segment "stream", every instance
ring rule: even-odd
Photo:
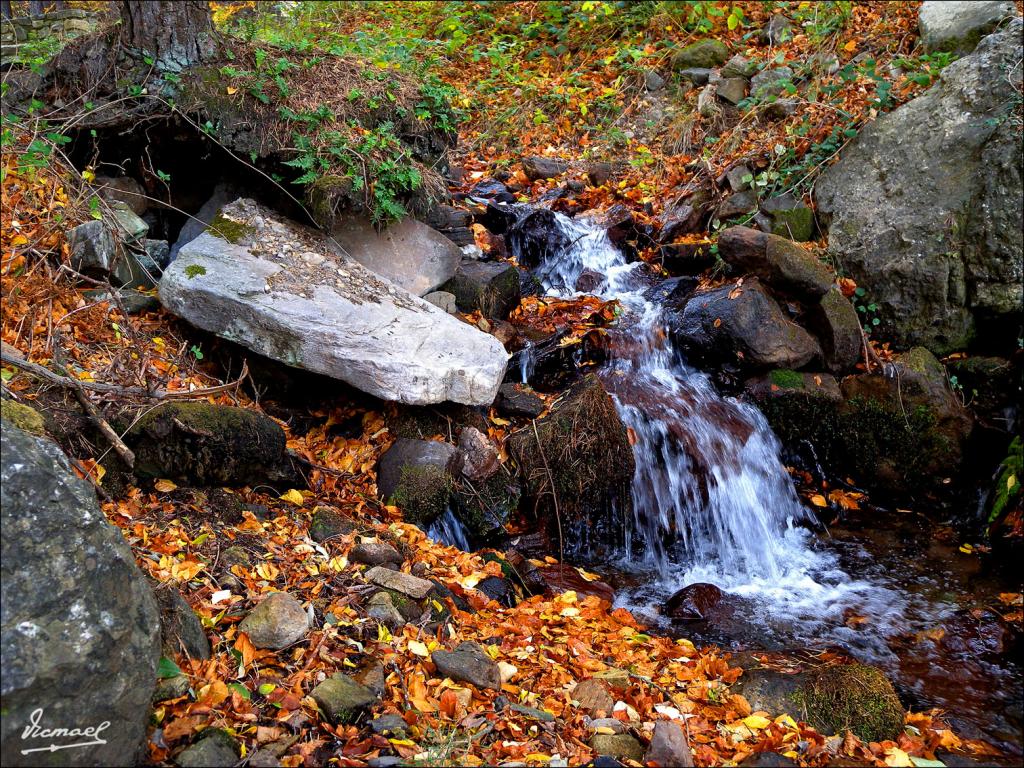
[[[957,567],[956,547],[930,547],[930,530],[913,520],[875,525],[893,514],[873,515],[868,523],[828,532],[800,502],[780,455],[780,445],[758,409],[717,393],[708,376],[687,364],[666,333],[666,317],[640,261],[630,265],[601,228],[562,216],[557,219],[570,245],[537,268],[550,295],[573,296],[577,279],[586,269],[603,277],[593,294],[620,302],[623,312],[612,334],[611,354],[599,374],[633,436],[636,470],[632,486],[633,514],[626,522],[620,561],[603,575],[617,589],[617,603],[634,611],[642,621],[675,631],[658,610],[677,589],[695,583],[712,583],[731,597],[723,619],[712,626],[682,626],[683,634],[736,649],[833,648],[885,669],[907,703],[918,709],[940,705],[966,734],[1018,754],[1021,741],[1021,694],[1013,683],[1020,673],[1002,651],[997,631],[969,611],[998,595],[998,579],[987,582]]]

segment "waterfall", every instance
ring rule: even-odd
[[[471,548],[466,531],[458,517],[457,517],[449,507],[445,512],[432,522],[426,532],[427,536],[434,541],[469,552]]]

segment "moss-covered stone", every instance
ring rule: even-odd
[[[0,401],[0,418],[7,421],[25,431],[38,436],[44,436],[46,432],[46,426],[44,417],[31,407],[5,398]]]
[[[231,219],[224,215],[222,211],[218,211],[210,222],[208,229],[211,233],[233,244],[237,244],[242,242],[256,230],[244,223]]]
[[[309,527],[309,534],[312,539],[319,543],[342,536],[346,535],[354,531],[356,527],[352,521],[337,510],[327,507],[319,506],[314,511]]]
[[[517,482],[503,467],[490,477],[482,481],[474,482],[461,478],[454,483],[454,489],[457,501],[456,514],[468,530],[474,541],[484,543],[495,543],[505,532],[505,527],[517,509],[522,491]]]
[[[786,210],[780,210],[772,213],[772,233],[799,242],[807,242],[814,238],[814,214],[811,208],[805,206]]]
[[[881,671],[874,667],[860,664],[851,664],[827,667],[812,677],[799,693],[806,708],[808,721],[827,734],[842,734],[848,729],[866,742],[889,740],[895,740],[901,732],[904,724],[904,709],[891,683]]]
[[[718,40],[710,38],[706,38],[685,47],[676,53],[672,58],[672,67],[677,70],[695,68],[714,68],[724,63],[728,57],[728,49],[725,44]]]
[[[1021,496],[1021,484],[1024,479],[1024,445],[1020,436],[1016,436],[1011,443],[1007,457],[1003,462],[995,485],[993,500],[988,518],[989,525],[997,524],[1005,515],[1014,504],[1019,504]]]
[[[777,369],[764,376],[752,378],[744,384],[745,398],[757,405],[784,446],[791,455],[799,456],[808,442],[812,445],[816,461],[829,465],[837,464],[838,410],[842,397],[836,380],[827,373],[803,373],[785,369]]]
[[[770,372],[769,377],[772,384],[778,387],[789,389],[802,389],[804,384],[803,374],[797,372],[790,369],[777,369]]]
[[[267,416],[251,410],[202,402],[164,403],[144,415],[126,436],[126,441],[136,454],[135,472],[143,477],[156,477],[176,479],[194,485],[252,485],[270,480],[288,477],[285,434],[278,424]]]
[[[446,471],[436,466],[407,466],[402,468],[398,486],[389,498],[389,502],[401,509],[405,520],[421,526],[429,524],[446,510],[452,491],[452,479]]]
[[[353,722],[377,700],[375,693],[365,686],[344,675],[336,674],[316,686],[310,694],[326,717],[332,722],[338,724],[348,724]]]
[[[605,530],[609,537],[616,535],[617,527],[610,524],[614,512],[628,515],[631,508],[630,489],[635,467],[633,455],[626,429],[619,417],[616,407],[596,376],[589,375],[572,387],[546,417],[509,436],[507,445],[519,468],[528,506],[548,528],[552,541],[558,541],[556,525],[561,523],[564,552],[581,552],[588,549],[587,542],[597,542],[595,534]],[[572,535],[565,538],[565,531],[572,531]]]

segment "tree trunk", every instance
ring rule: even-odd
[[[130,48],[152,57],[161,69],[176,71],[215,58],[218,47],[208,3],[198,0],[122,0],[122,41]]]

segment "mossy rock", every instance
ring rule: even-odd
[[[207,229],[212,234],[231,243],[236,244],[243,242],[246,238],[254,232],[254,228],[242,222],[236,221],[225,216],[221,210],[217,212],[211,221]]]
[[[701,68],[708,69],[716,67],[724,63],[729,56],[728,49],[725,44],[718,40],[708,38],[699,41],[685,47],[676,53],[672,58],[672,67],[677,70],[693,68]]]
[[[896,739],[902,731],[904,723],[904,709],[890,681],[878,668],[860,664],[851,664],[827,667],[812,677],[797,694],[803,699],[808,721],[825,734],[843,734],[847,729],[866,742],[876,742]]]
[[[435,466],[407,466],[402,468],[399,483],[387,501],[401,509],[405,520],[423,527],[441,515],[447,508],[453,486],[451,477],[445,470]]]
[[[842,398],[837,382],[830,374],[799,372],[788,369],[777,369],[765,375],[749,379],[744,386],[745,398],[755,404],[763,414],[776,435],[790,454],[800,456],[807,442],[812,445],[817,460],[833,465],[838,441],[838,411]]]
[[[780,210],[772,213],[772,233],[799,242],[806,242],[813,239],[814,231],[814,214],[811,208],[805,206],[786,210]]]
[[[504,466],[489,478],[480,482],[471,482],[464,478],[457,479],[453,486],[457,503],[456,515],[465,526],[471,535],[473,541],[485,544],[495,544],[505,535],[505,528],[518,508],[522,490]]]
[[[553,535],[560,521],[563,532],[574,532],[564,543],[565,551],[594,555],[594,550],[586,551],[587,540],[595,542],[618,535],[617,519],[631,512],[631,486],[635,464],[626,429],[613,402],[595,375],[589,375],[572,387],[546,417],[509,436],[507,446],[519,469],[527,504]],[[557,542],[557,534],[550,537]]]
[[[46,436],[46,421],[41,414],[29,406],[5,398],[0,401],[0,418],[29,433],[39,436]]]
[[[194,485],[251,485],[290,477],[285,434],[279,425],[267,416],[251,410],[202,402],[164,403],[144,415],[126,436],[126,441],[136,454],[135,472],[142,477],[170,478]]]

